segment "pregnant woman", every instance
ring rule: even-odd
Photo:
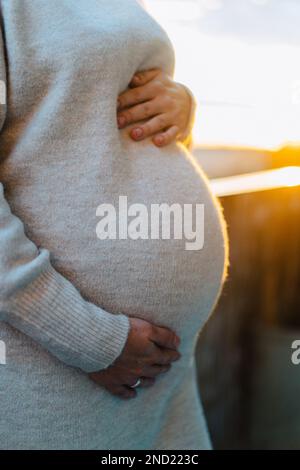
[[[168,122],[164,112],[170,105],[170,93],[183,105],[188,98],[187,91],[171,86],[174,63],[173,49],[166,34],[136,0],[1,0],[2,39],[0,61],[1,103],[0,174],[0,340],[7,350],[0,366],[0,449],[209,449],[210,444],[195,381],[194,349],[196,337],[216,302],[223,281],[226,251],[220,211],[197,164],[178,138],[184,138],[179,115],[176,123]],[[154,204],[204,205],[204,245],[201,249],[187,251],[184,238],[110,237],[103,240],[96,235],[99,204],[109,204],[117,210],[120,196],[126,196],[128,205],[139,204],[149,208]],[[164,86],[169,88],[168,94],[155,98]],[[135,101],[143,102],[142,109]]]

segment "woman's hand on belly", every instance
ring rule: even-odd
[[[172,362],[176,361],[180,358],[180,354],[177,349],[179,345],[180,341],[177,335],[168,328],[160,327],[138,318],[130,318],[131,327],[126,344],[121,354],[113,364],[106,369],[90,374],[90,378],[95,382],[105,388],[111,393],[122,398],[134,398],[136,395],[136,389],[132,388],[138,381],[140,387],[147,387],[153,385],[157,376],[168,371]]]
[[[119,128],[121,129],[131,124],[139,123],[139,125],[133,126],[130,131],[130,135],[133,140],[139,141],[151,136],[155,145],[162,147],[176,140],[186,140],[186,133],[188,125],[193,118],[192,114],[193,104],[193,98],[185,86],[176,82],[164,72],[158,69],[153,69],[135,74],[130,84],[131,88],[119,95],[117,119]]]

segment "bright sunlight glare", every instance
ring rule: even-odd
[[[190,87],[198,101],[198,108],[195,126],[194,139],[196,144],[218,146],[237,146],[273,149],[289,143],[296,144],[300,142],[300,35],[294,34],[293,26],[300,21],[300,2],[277,0],[239,0],[194,0],[184,1],[162,0],[147,0],[148,9],[166,29],[175,47],[177,60],[175,78]]]
[[[291,187],[300,186],[300,167],[294,167],[285,167],[273,170],[257,172],[229,177],[215,179],[211,180],[211,188],[215,195],[219,197],[228,196],[246,193],[262,191],[287,187]]]

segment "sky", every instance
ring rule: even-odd
[[[166,29],[175,47],[176,53],[176,72],[175,79],[189,85],[197,100],[198,106],[194,137],[196,144],[204,146],[230,146],[275,149],[287,144],[296,144],[300,142],[300,0],[146,0],[150,12]]]

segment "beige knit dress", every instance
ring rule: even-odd
[[[194,348],[197,334],[207,319],[218,297],[224,276],[225,250],[221,214],[205,178],[186,149],[176,142],[160,150],[149,140],[137,143],[128,138],[128,130],[119,131],[116,121],[117,94],[126,89],[135,71],[158,67],[173,74],[174,53],[166,33],[135,0],[1,0],[3,46],[0,53],[0,79],[7,82],[7,106],[1,105],[0,162],[0,178],[5,192],[0,191],[0,339],[6,344],[6,365],[0,365],[0,448],[31,449],[199,449],[211,447],[195,381]],[[181,338],[181,359],[149,389],[140,389],[135,400],[125,401],[113,396],[89,380],[87,372],[100,369],[112,363],[124,346],[128,332],[128,316],[137,316],[174,329]],[[185,240],[117,239],[100,240],[96,235],[97,207],[104,202],[117,206],[120,194],[128,197],[128,204],[205,204],[204,249],[194,251],[185,249]]]

